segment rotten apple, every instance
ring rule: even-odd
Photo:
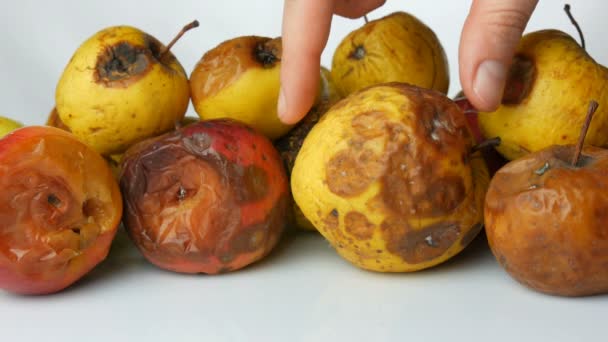
[[[120,222],[122,211],[122,201],[118,185],[105,161],[101,156],[70,133],[53,127],[31,126],[19,129],[0,141],[0,186],[3,190],[0,195],[0,288],[20,294],[45,294],[59,291],[79,280],[106,257]]]
[[[554,145],[538,151],[532,152],[509,163],[497,172],[490,185],[485,202],[485,216],[487,237],[492,251],[499,263],[513,278],[530,288],[545,293],[564,296],[581,296],[608,293],[608,173],[608,150],[588,145],[583,146],[584,138],[597,103],[593,102],[577,145]]]
[[[286,172],[279,155],[269,139],[245,124],[228,119],[216,119],[193,123],[157,137],[148,139],[131,147],[124,156],[120,181],[125,207],[124,223],[133,242],[147,259],[160,268],[183,273],[201,273],[214,274],[237,270],[261,259],[271,251],[279,240],[286,225],[290,197]]]

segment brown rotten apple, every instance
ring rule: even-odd
[[[13,292],[27,294],[41,294],[59,291],[77,281],[106,257],[120,221],[122,210],[122,203],[118,185],[103,158],[71,134],[53,127],[38,127],[33,126],[19,129],[0,141],[0,218],[0,288]]]
[[[485,218],[487,235],[491,249],[498,261],[512,277],[531,288],[545,293],[568,296],[581,296],[608,292],[608,150],[589,145],[582,149],[582,138],[577,145],[555,145],[527,155],[509,163],[496,173],[490,184],[485,203]]]
[[[286,225],[289,199],[287,176],[277,151],[268,139],[248,126],[228,119],[218,119],[194,123],[158,137],[146,140],[130,148],[124,156],[120,183],[125,203],[124,222],[131,239],[149,261],[161,268],[177,272],[215,274],[239,269],[262,258],[271,251],[278,241]]]

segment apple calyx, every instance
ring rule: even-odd
[[[281,52],[277,43],[280,39],[268,39],[257,44],[254,49],[253,54],[256,61],[261,64],[263,68],[271,68],[275,66],[277,62],[280,62],[281,60],[280,56]]]
[[[173,46],[186,32],[190,30],[199,26],[199,24],[198,20],[195,20],[190,23],[184,26],[173,39],[169,44],[160,51],[158,55],[158,59],[161,60],[164,56]]]
[[[580,158],[586,136],[593,116],[597,109],[599,105],[597,101],[591,100],[589,104],[588,110],[585,121],[581,130],[580,136],[576,146],[572,160],[572,167],[578,167],[579,165]]]
[[[571,8],[570,4],[565,4],[564,9],[567,15],[571,22],[575,27],[579,35],[580,39],[580,44],[583,50],[586,50],[585,45],[586,47],[584,36],[579,24],[578,23],[573,16],[571,12]]]

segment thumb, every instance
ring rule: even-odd
[[[500,103],[508,70],[515,51],[530,17],[539,0],[474,0],[462,32],[459,51],[460,79],[463,90],[469,101],[478,109],[484,111],[491,111],[496,109]]]

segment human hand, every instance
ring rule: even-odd
[[[518,43],[538,0],[474,0],[463,28],[459,48],[459,70],[462,89],[470,102],[479,110],[488,111],[495,109],[500,103],[509,66]],[[386,0],[285,0],[282,33],[283,49],[281,67],[281,93],[279,97],[278,111],[280,119],[285,123],[292,124],[300,120],[308,111],[312,105],[319,81],[320,58],[327,41],[333,14],[351,18],[357,18],[383,5]]]

